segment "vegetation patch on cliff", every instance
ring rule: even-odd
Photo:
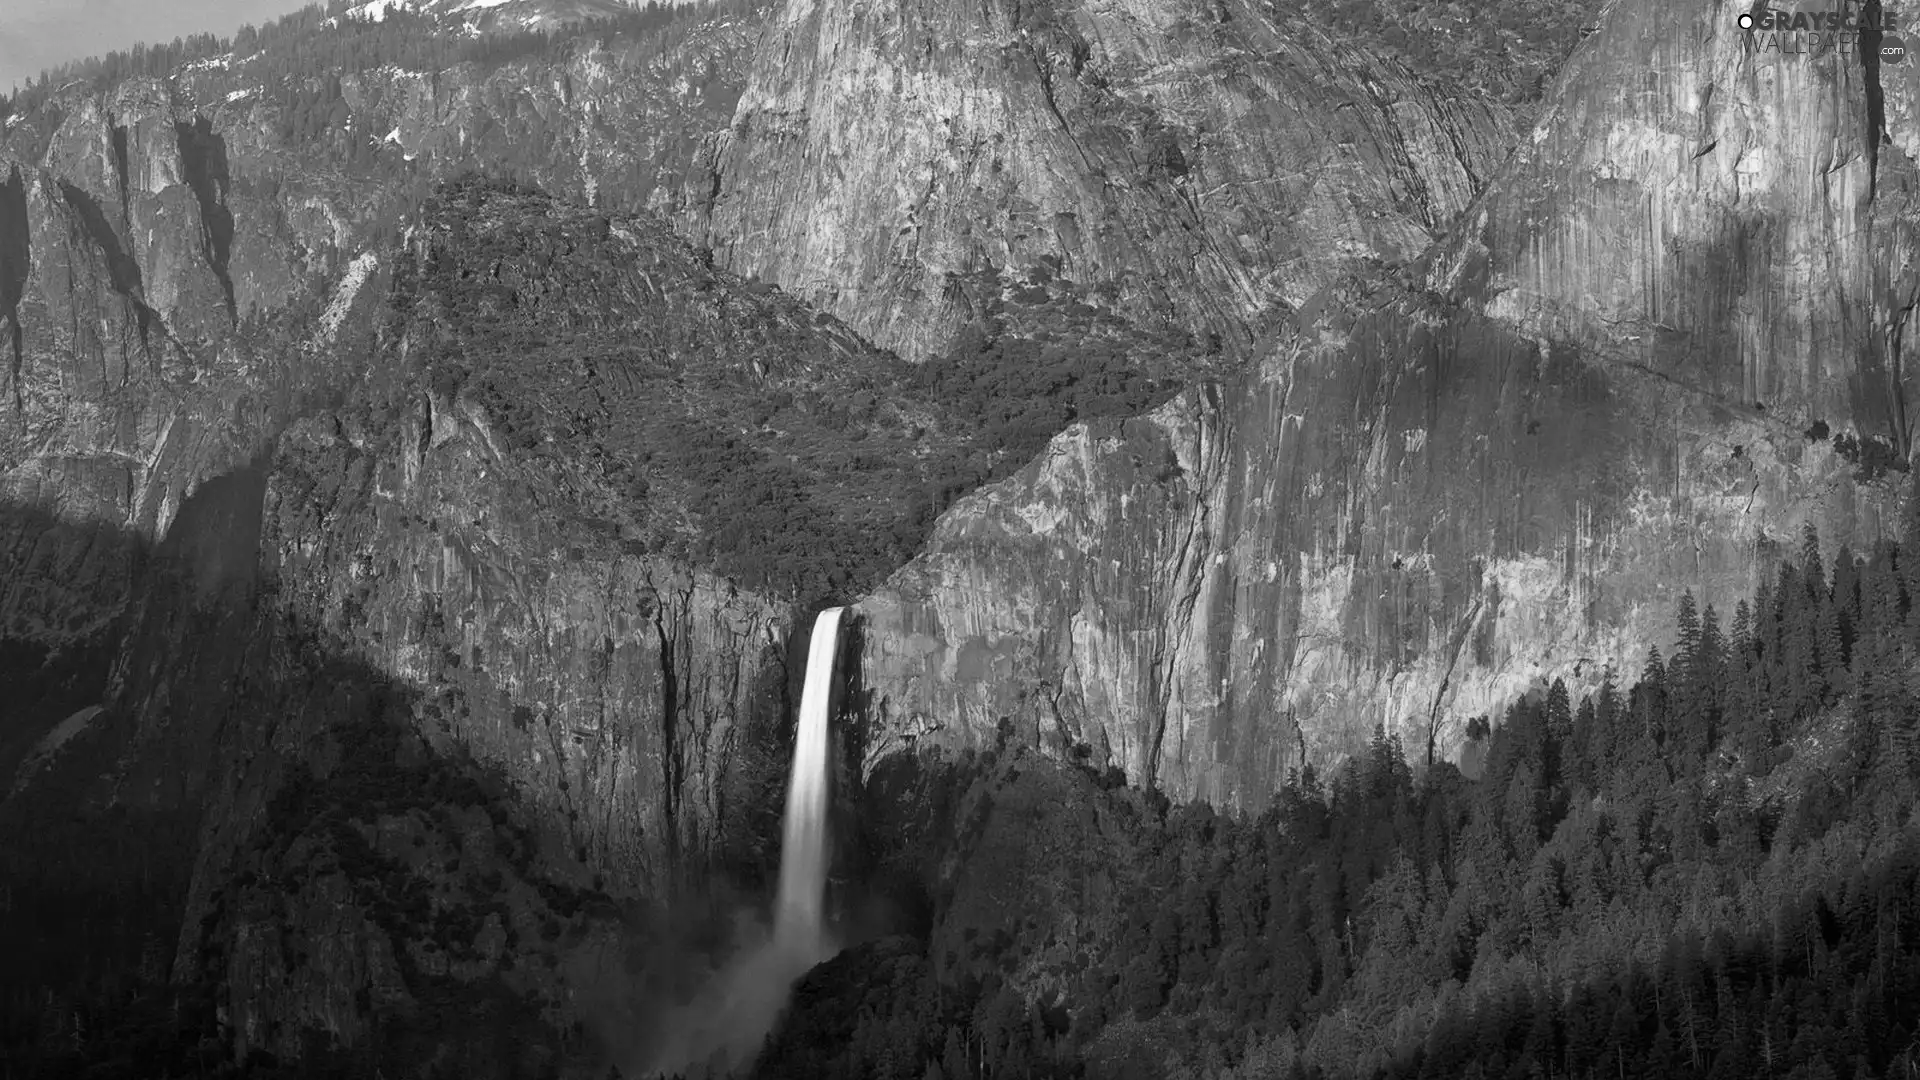
[[[719,271],[652,217],[611,218],[508,183],[473,178],[445,189],[423,209],[416,242],[395,273],[389,337],[421,366],[417,391],[458,416],[469,402],[488,418],[499,446],[559,477],[596,509],[586,534],[711,566],[748,587],[808,602],[859,594],[914,554],[935,517],[958,496],[1015,470],[1070,422],[1137,413],[1164,400],[1205,370],[1206,349],[1184,335],[1139,329],[1043,271],[1012,283],[989,273],[976,326],[945,360],[917,368],[865,343],[845,327],[773,288]]]

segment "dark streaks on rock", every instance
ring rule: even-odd
[[[1883,34],[1879,27],[1883,15],[1880,0],[1866,0],[1860,15],[1862,28],[1858,36],[1859,55],[1864,75],[1866,94],[1865,130],[1863,140],[1869,175],[1868,204],[1876,197],[1879,180],[1879,157],[1882,144],[1887,141],[1884,92],[1880,81],[1880,51]]]
[[[112,148],[116,182],[120,198],[123,220],[131,220],[130,195],[130,169],[127,127],[110,119],[107,124]]]
[[[16,411],[23,411],[23,333],[19,315],[19,306],[25,294],[32,268],[29,224],[25,184],[18,167],[10,167],[6,182],[0,185],[0,311],[6,315],[12,351],[12,382]]]
[[[81,235],[98,249],[106,261],[111,288],[133,305],[143,348],[147,346],[154,313],[144,302],[142,277],[138,263],[122,245],[118,235],[98,203],[92,195],[63,179],[58,185]]]
[[[666,603],[662,602],[656,606],[654,621],[661,690],[659,719],[661,734],[663,843],[669,867],[679,862],[680,831],[678,825],[684,767],[680,757],[680,742],[687,733],[681,731],[681,681],[674,654],[676,634],[670,632],[665,620]]]
[[[234,217],[227,205],[229,170],[225,139],[213,130],[210,119],[197,114],[191,123],[176,123],[175,131],[185,179],[194,194],[200,210],[202,252],[209,266],[221,284],[230,320],[237,321],[235,294],[229,264],[235,229]]]

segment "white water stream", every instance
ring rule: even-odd
[[[823,899],[828,859],[827,842],[829,726],[833,679],[843,608],[831,608],[820,613],[814,625],[799,715],[785,815],[781,868],[775,918],[775,942],[792,956],[817,960],[824,947]]]

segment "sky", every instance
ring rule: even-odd
[[[227,37],[245,23],[258,25],[305,6],[311,0],[0,0],[0,92],[7,92],[44,69],[70,60],[126,49],[139,42],[159,42],[199,32],[213,32]]]

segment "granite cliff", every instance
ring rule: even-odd
[[[1248,376],[1192,392],[1145,418],[1072,428],[1015,479],[969,498],[946,517],[925,552],[868,601],[867,676],[889,737],[871,751],[918,742],[988,746],[1002,717],[1059,753],[1090,754],[1172,794],[1258,808],[1290,767],[1343,757],[1381,723],[1426,757],[1459,754],[1468,721],[1559,675],[1590,688],[1608,664],[1635,671],[1685,589],[1729,612],[1811,522],[1827,544],[1862,551],[1891,530],[1911,446],[1908,252],[1913,230],[1911,83],[1878,65],[1874,45],[1797,56],[1752,49],[1723,8],[1618,3],[1567,67],[1537,126],[1447,237],[1406,272],[1359,271],[1305,303]]]
[[[1402,66],[1333,40],[1315,24],[1248,3],[893,5],[788,3],[764,40],[731,127],[715,141],[688,195],[689,232],[727,268],[775,281],[912,360],[939,355],[977,311],[961,280],[982,269],[1025,270],[1047,259],[1084,286],[1105,292],[1142,323],[1176,325],[1239,355],[1329,280],[1340,255],[1413,256],[1476,194],[1511,144],[1509,112],[1494,101],[1454,97]]]

